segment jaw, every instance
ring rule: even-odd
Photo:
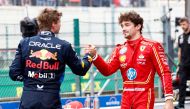
[[[128,33],[123,33],[125,39],[131,39],[131,35]]]
[[[128,36],[124,36],[126,40],[127,39],[130,40],[131,38],[131,36],[129,34]]]

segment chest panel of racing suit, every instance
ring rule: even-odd
[[[147,45],[141,44],[134,49],[142,49],[140,50],[135,50],[128,45],[127,44],[120,47],[122,48],[120,50],[121,52],[123,48],[124,50],[126,46],[127,50],[124,54],[120,54],[119,52],[118,56],[120,64],[120,69],[122,73],[123,80],[125,84],[146,84],[152,81],[149,80],[154,76],[155,68],[153,67],[154,63],[153,65],[150,54],[151,52],[151,47],[147,47]],[[140,73],[142,72],[148,72],[146,73]],[[149,66],[146,65],[148,64]],[[127,59],[124,59],[125,58]]]

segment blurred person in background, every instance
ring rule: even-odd
[[[37,21],[37,19],[35,18],[31,19],[28,17],[24,17],[20,22],[20,30],[22,34],[23,39],[24,38],[27,37],[31,37],[37,35],[37,34],[39,31],[39,27]]]
[[[15,59],[13,61],[10,67],[9,75],[12,80],[17,81],[23,81],[24,85],[19,109],[62,109],[59,92],[60,92],[60,85],[64,78],[65,67],[66,63],[71,69],[73,73],[77,75],[84,76],[90,67],[92,59],[89,55],[90,54],[86,54],[82,59],[78,57],[76,53],[73,49],[70,43],[64,40],[62,40],[55,36],[59,33],[61,23],[60,19],[63,14],[56,10],[47,8],[45,8],[37,18],[39,26],[39,33],[36,35],[30,37],[26,37],[21,40],[16,51]]]
[[[188,18],[184,17],[179,20],[180,27],[181,27],[183,31],[183,35],[182,33],[178,38],[178,47],[179,45],[178,52],[178,56],[179,68],[178,68],[179,70],[177,71],[179,75],[179,101],[177,106],[175,106],[175,109],[184,109],[184,106],[186,94],[187,80],[190,79],[190,26]]]
[[[132,12],[127,12],[120,15],[119,19],[119,23],[123,31],[123,34],[126,41],[124,44],[119,44],[116,46],[109,59],[108,62],[105,62],[102,57],[98,54],[94,45],[89,45],[86,49],[93,58],[93,63],[97,68],[104,76],[108,76],[114,73],[119,69],[120,69],[123,80],[123,91],[121,105],[121,109],[153,109],[155,100],[154,91],[154,80],[155,72],[157,72],[161,80],[164,91],[165,97],[165,104],[164,109],[173,109],[173,94],[172,83],[171,72],[169,68],[165,54],[164,49],[160,43],[147,39],[142,36],[143,19],[137,12],[131,11]]]
[[[5,4],[5,0],[0,0],[0,6],[6,5]]]

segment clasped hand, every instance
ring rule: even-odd
[[[96,54],[97,53],[96,49],[97,48],[93,45],[90,44],[86,46],[85,49],[85,53],[89,53],[91,57],[94,57]]]

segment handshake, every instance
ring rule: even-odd
[[[85,49],[85,54],[89,54],[93,59],[95,58],[97,54],[96,47],[93,45],[90,44],[86,46]]]

